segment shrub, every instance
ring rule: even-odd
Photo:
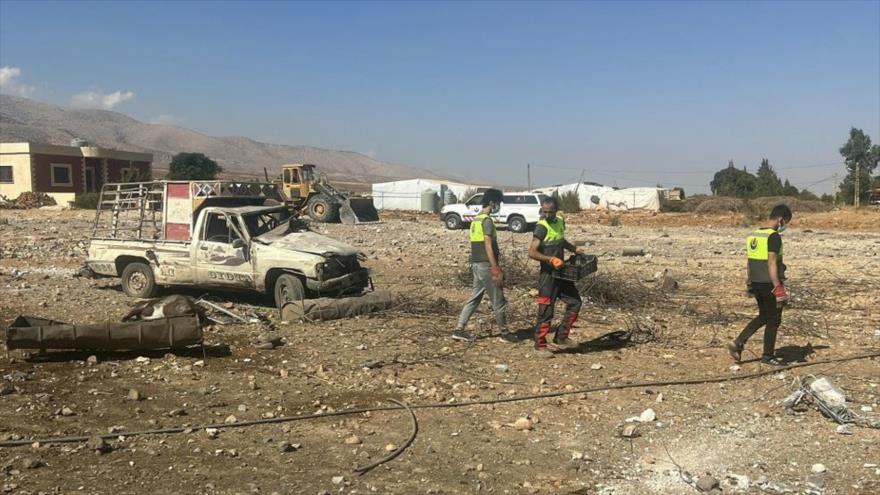
[[[74,208],[81,209],[91,209],[93,210],[97,208],[98,202],[100,197],[100,193],[92,192],[76,195],[73,204]]]
[[[562,193],[558,200],[559,204],[560,210],[566,213],[576,213],[581,211],[580,202],[578,194],[574,191],[569,191]]]

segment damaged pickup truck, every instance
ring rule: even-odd
[[[279,309],[286,303],[323,295],[335,296],[359,294],[371,284],[369,271],[360,264],[364,257],[348,244],[311,231],[285,207],[275,185],[267,183],[208,181],[157,181],[140,183],[108,184],[102,188],[86,265],[97,275],[120,277],[123,290],[127,295],[142,298],[153,297],[159,286],[178,286],[258,292],[272,297]]]

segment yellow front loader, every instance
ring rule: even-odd
[[[286,203],[307,214],[315,221],[327,223],[341,222],[345,224],[355,224],[379,222],[379,216],[371,198],[353,198],[340,191],[333,186],[324,178],[316,178],[314,164],[287,164],[282,166],[281,191]]]

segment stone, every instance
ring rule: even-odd
[[[0,387],[0,396],[10,395],[11,394],[16,392],[15,388],[12,384],[8,383],[3,383]]]
[[[282,441],[279,445],[279,451],[283,453],[291,452],[295,450],[293,446],[288,442],[286,441]]]
[[[342,476],[335,476],[331,478],[331,482],[336,485],[340,484],[344,481],[344,477]]]
[[[695,485],[698,491],[703,492],[709,492],[718,488],[720,485],[719,481],[715,478],[709,475],[704,475],[697,480]]]
[[[86,359],[87,364],[92,365],[97,364],[98,362],[98,360],[97,356],[93,355],[91,355]]]
[[[817,463],[812,465],[811,470],[812,473],[816,473],[817,474],[826,472],[827,469],[825,465],[820,463]]]
[[[41,460],[32,458],[24,458],[21,460],[21,464],[24,469],[36,469],[43,466],[45,464]]]
[[[138,390],[134,389],[130,389],[128,392],[127,396],[128,400],[135,401],[139,401],[143,399],[143,398]]]
[[[621,431],[620,436],[627,438],[635,438],[641,435],[638,430],[638,425],[634,423],[631,423],[624,425]]]
[[[87,441],[86,446],[88,449],[97,452],[101,454],[109,452],[112,450],[112,447],[102,438],[98,436],[93,436]]]
[[[66,406],[60,410],[60,415],[69,417],[70,416],[75,416],[76,414],[72,409]]]
[[[625,420],[628,423],[636,422],[641,423],[647,423],[652,422],[656,420],[656,414],[653,409],[649,408],[644,411],[638,416],[631,417]]]
[[[825,473],[811,473],[806,477],[805,482],[807,486],[816,490],[823,490],[825,487]]]
[[[385,446],[385,450],[388,452],[392,452],[396,450],[397,448],[396,444],[390,443]]]
[[[592,370],[599,370],[603,369],[603,365],[599,363],[595,363],[590,366],[591,371]]]
[[[260,350],[271,350],[275,348],[274,344],[270,342],[262,342],[254,345],[254,348]]]
[[[503,364],[496,364],[495,367],[496,371],[501,372],[507,372],[509,369],[509,365],[505,364],[501,363]]]
[[[233,424],[237,422],[238,421],[237,417],[233,415],[229,415],[229,416],[225,418],[224,423],[229,424]]]
[[[216,438],[219,434],[219,429],[215,428],[206,428],[205,431],[208,437],[212,439]]]
[[[344,440],[345,445],[346,444],[353,445],[361,444],[362,443],[361,439],[357,436],[356,435],[352,435],[348,437]]]
[[[512,424],[513,428],[520,431],[527,431],[533,429],[533,425],[532,421],[525,417],[520,417]]]
[[[837,434],[846,435],[852,435],[853,433],[853,428],[852,424],[841,424],[837,426],[836,431]]]

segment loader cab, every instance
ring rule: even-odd
[[[285,197],[290,198],[308,198],[312,191],[311,186],[315,179],[314,174],[315,165],[309,164],[289,164],[282,166],[282,186]]]

